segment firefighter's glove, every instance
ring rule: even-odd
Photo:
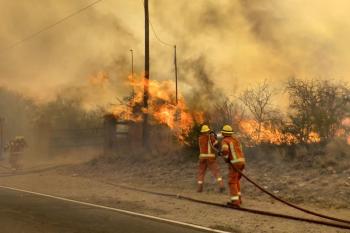
[[[226,163],[230,163],[230,159],[228,158],[224,158],[226,157],[222,156],[224,160]]]
[[[217,139],[217,134],[215,132],[211,131],[210,134],[214,136],[215,139]]]

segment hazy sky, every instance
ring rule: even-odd
[[[181,84],[180,88],[189,94],[193,87],[200,85],[203,76],[208,77],[220,88],[230,95],[260,80],[269,79],[273,85],[277,86],[281,84],[289,77],[332,79],[350,81],[348,67],[350,67],[350,19],[349,15],[350,2],[346,0],[181,0],[149,0],[151,20],[159,36],[165,41],[178,46],[179,66]],[[62,24],[10,50],[3,50],[10,45],[49,24],[92,2],[87,0],[0,0],[0,84],[42,100],[54,96],[57,92],[70,87],[79,87],[86,96],[90,91],[95,94],[92,99],[103,101],[126,94],[125,84],[130,68],[130,48],[134,48],[136,72],[140,74],[143,70],[143,54],[144,18],[142,0],[104,0],[95,6]],[[173,78],[173,49],[158,43],[151,32],[151,78],[159,80]],[[101,71],[111,76],[109,82],[97,91],[90,84],[89,79]]]

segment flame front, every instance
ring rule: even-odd
[[[149,80],[145,80],[143,76],[136,77],[129,75],[128,85],[132,90],[132,94],[122,103],[111,108],[110,112],[114,114],[116,118],[128,121],[141,122],[144,114],[150,115],[150,124],[162,124],[167,126],[177,137],[180,141],[184,141],[185,137],[190,133],[195,123],[200,124],[204,123],[204,113],[197,111],[191,111],[187,106],[184,98],[180,93],[177,105],[175,98],[175,86],[174,82],[168,80],[164,81]],[[278,145],[285,144],[297,144],[299,142],[295,135],[289,133],[285,133],[266,122],[259,127],[259,123],[256,120],[246,119],[240,122],[239,127],[241,134],[245,136],[252,145],[266,143]],[[350,145],[350,118],[346,118],[342,121],[342,125],[347,129],[340,136],[345,136]],[[311,132],[308,136],[307,143],[317,143],[321,140],[319,135],[315,132]],[[149,90],[148,109],[144,108],[144,89],[145,85]],[[99,77],[90,81],[96,85],[100,85],[108,81],[101,75]]]
[[[139,77],[131,76],[130,74],[128,85],[133,89],[131,97],[125,103],[114,107],[110,110],[117,118],[130,121],[138,122],[142,121],[144,113],[148,113],[151,118],[151,123],[162,124],[167,125],[174,133],[180,141],[183,141],[185,136],[189,134],[193,126],[196,122],[200,124],[203,123],[204,118],[202,112],[191,112],[187,106],[183,97],[184,96],[179,95],[178,102],[176,105],[175,94],[175,84],[171,81],[158,81],[154,80],[146,81],[143,76]],[[148,109],[143,108],[144,94],[144,88],[145,84],[149,87],[149,92]]]
[[[242,120],[239,126],[242,133],[248,137],[251,142],[255,144],[268,143],[278,145],[285,144],[289,144],[289,145],[298,143],[297,138],[293,135],[289,133],[283,133],[278,129],[274,128],[271,124],[265,123],[260,126],[260,132],[259,129],[259,123],[254,120]],[[320,138],[318,134],[314,132],[311,132],[308,137],[307,143],[316,143],[320,142]]]

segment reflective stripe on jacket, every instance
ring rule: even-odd
[[[226,136],[222,141],[222,145],[221,150],[224,157],[227,160],[232,164],[240,162],[244,163],[246,161],[245,160],[241,144],[239,142],[237,139],[231,136]]]
[[[216,156],[213,149],[212,148],[211,144],[214,146],[218,143],[214,136],[209,134],[203,134],[199,136],[199,147],[200,153],[199,157],[200,159],[215,158]],[[210,142],[209,140],[210,138]]]

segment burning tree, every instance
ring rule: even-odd
[[[142,114],[147,112],[151,119],[151,124],[155,124],[166,125],[171,130],[178,140],[183,142],[185,137],[191,132],[193,126],[196,122],[201,123],[203,122],[203,113],[198,111],[192,111],[187,107],[185,99],[183,96],[179,95],[178,102],[176,105],[174,93],[175,85],[172,81],[161,81],[152,80],[148,82],[149,88],[149,94],[148,109],[142,108],[144,80],[143,76],[137,78],[135,75],[129,78],[129,85],[134,89],[134,94],[123,103],[112,107],[109,111],[113,113],[117,118],[133,122],[142,122]]]

